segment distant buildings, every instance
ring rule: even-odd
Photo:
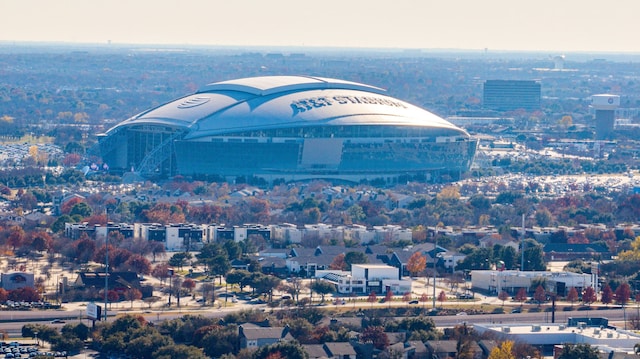
[[[530,110],[535,110],[540,109],[541,93],[541,85],[539,81],[516,80],[487,80],[484,85],[483,94],[483,108],[499,111],[511,111],[519,109]]]
[[[337,240],[352,240],[360,244],[378,243],[386,241],[412,241],[412,230],[395,225],[375,226],[370,229],[360,225],[342,226],[336,226],[324,224],[307,225],[300,227],[287,223],[276,225],[247,224],[242,226],[208,225],[184,224],[173,224],[165,225],[154,223],[137,223],[133,224],[119,223],[110,223],[106,225],[90,225],[86,223],[65,223],[65,236],[72,239],[78,239],[85,235],[90,239],[105,238],[112,232],[117,232],[125,238],[139,238],[163,243],[167,251],[199,250],[203,243],[212,242],[223,242],[230,239],[239,242],[256,236],[269,243],[275,241],[282,243],[302,243],[307,240],[312,242],[332,239]]]

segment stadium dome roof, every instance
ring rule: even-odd
[[[465,131],[434,114],[415,106],[387,95],[383,89],[359,83],[329,78],[302,76],[265,76],[218,82],[206,85],[195,93],[175,100],[141,113],[122,122],[109,130],[107,134],[123,126],[128,127],[142,125],[166,126],[186,130],[185,140],[234,132],[283,128],[340,125],[379,125],[416,126],[432,128],[434,132],[466,135]]]

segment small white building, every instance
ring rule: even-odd
[[[316,277],[336,284],[338,293],[345,294],[355,293],[360,294],[374,293],[383,294],[390,290],[393,294],[400,295],[411,291],[411,281],[402,279],[399,274],[398,268],[382,264],[353,264],[350,272],[331,270],[320,270],[316,271]]]
[[[529,292],[533,292],[532,283],[541,279],[546,280],[546,286],[545,290],[565,296],[569,288],[574,287],[580,292],[585,288],[590,286],[597,290],[595,278],[590,274],[581,274],[569,272],[524,271],[510,270],[499,271],[497,270],[473,270],[471,274],[473,288],[491,293],[499,293],[503,291],[514,294],[521,288],[525,288]]]

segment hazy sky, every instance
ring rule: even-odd
[[[537,50],[558,53],[575,51],[640,52],[640,19],[640,0],[437,0],[323,0],[319,1],[285,0],[0,0],[0,41],[54,41],[100,43],[220,45],[365,47],[441,49]]]

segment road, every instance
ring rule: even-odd
[[[76,323],[80,320],[90,327],[92,322],[86,319],[80,319],[80,311],[2,311],[0,330],[4,330],[12,337],[19,337],[22,326],[28,323],[46,324],[56,327],[62,327],[65,323],[51,324],[52,319],[63,319],[68,323]],[[517,324],[530,323],[534,324],[547,323],[552,323],[552,312],[522,313],[467,315],[433,316],[431,317],[439,328],[456,326],[465,323],[471,325],[476,324]],[[131,311],[121,310],[116,312],[120,315],[129,313],[143,316],[150,322],[179,318],[187,314],[195,314],[213,318],[220,318],[231,312],[238,311],[240,306],[229,307],[200,309],[187,308],[158,311],[145,311],[139,310]],[[567,323],[568,317],[607,317],[610,323],[616,323],[623,328],[625,317],[625,311],[619,308],[603,310],[595,310],[583,311],[559,311],[555,313],[555,324]],[[256,305],[242,305],[243,309],[251,308],[261,310],[272,310],[264,304]],[[635,307],[626,308],[626,319],[637,315]],[[114,319],[111,315],[115,315],[116,311],[111,311],[109,321]],[[289,308],[273,308],[273,310],[287,310]],[[319,308],[329,308],[336,307],[331,305]],[[370,306],[366,304],[361,306],[365,309]]]

